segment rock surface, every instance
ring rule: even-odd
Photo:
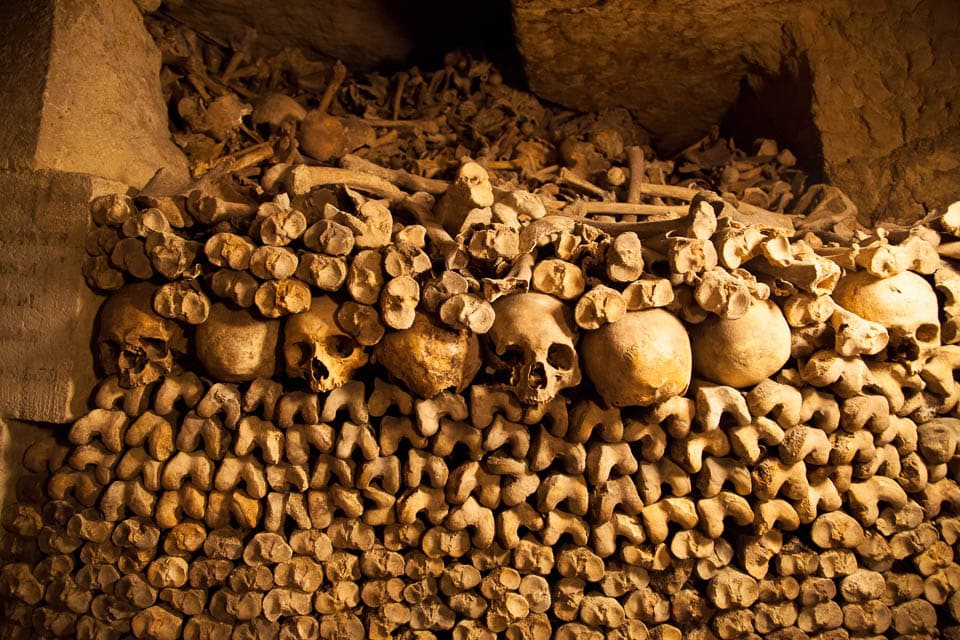
[[[256,54],[272,54],[287,48],[303,48],[310,52],[341,60],[354,72],[414,65],[427,69],[442,65],[445,54],[456,49],[478,49],[500,66],[508,79],[522,82],[519,61],[515,47],[510,14],[510,0],[496,0],[478,3],[448,2],[443,0],[289,0],[274,2],[250,0],[138,0],[149,10],[151,4],[160,5],[160,14],[171,17],[221,44],[230,44],[243,40],[249,29],[254,29],[257,37],[249,43]]]
[[[410,56],[414,43],[404,32],[393,12],[387,11],[380,0],[289,0],[285,2],[263,2],[259,0],[168,0],[163,6],[165,13],[219,42],[228,43],[242,36],[250,27],[257,31],[256,45],[268,51],[276,51],[284,47],[303,47],[340,59],[351,65],[368,67],[401,61]]]
[[[641,124],[654,134],[658,144],[672,150],[694,141],[720,120],[737,97],[741,80],[753,65],[770,70],[778,68],[782,47],[779,16],[786,4],[780,0],[763,0],[746,6],[733,0],[680,0],[673,2],[618,0],[591,2],[584,0],[512,0],[517,39],[531,89],[540,96],[579,110],[592,111],[623,105],[634,110]]]
[[[0,69],[0,111],[6,123],[17,123],[0,129],[0,169],[49,169],[92,174],[142,187],[162,165],[186,175],[185,157],[171,141],[159,82],[160,54],[145,28],[140,13],[131,0],[94,0],[87,2],[44,0],[35,2],[0,3]]]
[[[135,4],[129,0],[42,0],[35,2],[0,3],[0,66],[0,114],[8,125],[0,128],[0,199],[5,203],[0,214],[5,230],[0,247],[0,417],[56,423],[68,422],[84,410],[95,380],[90,338],[99,301],[83,281],[82,266],[91,198],[144,185],[161,166],[186,179],[186,158],[172,142],[159,82],[160,55]]]
[[[97,195],[127,191],[126,185],[86,175],[54,171],[0,173],[0,193],[4,199],[3,220],[7,232],[0,240],[0,409],[0,416],[46,422],[66,423],[84,412],[87,399],[96,381],[90,340],[100,299],[87,288],[81,269],[84,256],[84,240],[89,226],[89,201]]]
[[[699,138],[728,114],[737,120],[738,100],[753,102],[748,120],[773,122],[765,134],[783,139],[806,152],[821,152],[825,176],[851,196],[865,221],[878,219],[913,220],[956,199],[960,172],[960,128],[956,112],[960,93],[960,5],[946,0],[922,0],[908,5],[892,0],[864,4],[853,0],[834,0],[828,3],[794,3],[781,0],[741,3],[725,0],[663,2],[624,0],[512,0],[518,44],[532,89],[543,97],[574,108],[590,110],[622,105],[631,109],[663,150],[677,150]]]
[[[848,193],[861,210],[874,218],[915,220],[934,207],[942,212],[946,205],[960,197],[960,3],[938,0],[904,3],[889,0],[872,3],[841,3],[831,10],[821,12],[805,7],[794,26],[799,54],[808,56],[812,75],[812,111],[822,144],[826,171],[830,181]]]

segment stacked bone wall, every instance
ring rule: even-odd
[[[265,60],[229,54],[158,22],[150,26],[165,52],[164,91],[196,180],[186,186],[95,197],[83,271],[90,287],[107,296],[93,341],[103,374],[84,417],[27,450],[16,503],[3,511],[5,560],[0,575],[7,636],[155,638],[681,638],[929,637],[955,634],[960,616],[960,568],[952,559],[960,535],[957,401],[957,210],[913,228],[859,229],[846,196],[831,187],[807,185],[790,152],[764,140],[752,155],[713,135],[671,161],[657,159],[626,112],[576,116],[507,87],[489,64],[456,55],[442,71],[359,76],[290,52]]]

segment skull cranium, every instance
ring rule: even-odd
[[[156,381],[173,370],[174,351],[182,353],[186,350],[185,337],[182,327],[174,321],[163,317],[154,312],[152,302],[156,287],[150,283],[142,282],[127,286],[115,293],[103,305],[100,311],[98,340],[99,360],[106,374],[117,374],[120,385],[126,388],[142,386]]]
[[[577,333],[571,311],[559,300],[548,295],[536,293],[527,293],[504,297],[494,303],[496,318],[488,336],[490,343],[489,355],[492,365],[505,379],[506,384],[522,403],[531,405],[549,402],[562,390],[580,384],[581,376],[575,344]]]
[[[258,377],[272,377],[276,367],[276,349],[279,337],[280,321],[260,319],[245,309],[232,309],[219,303],[212,306],[208,319],[196,329],[195,346],[197,358],[213,379],[229,382],[240,382],[253,380]]]
[[[585,371],[601,396],[610,406],[645,406],[685,393],[690,383],[692,368],[692,359],[690,341],[686,330],[678,319],[661,308],[627,313],[621,320],[585,334],[582,343]]]
[[[833,293],[835,301],[844,308],[866,319],[877,323],[887,328],[890,338],[887,357],[907,365],[914,373],[918,372],[930,351],[941,344],[938,301],[935,291],[928,281],[918,274],[907,271],[883,279],[863,270],[845,276],[839,281]]]
[[[431,398],[444,391],[451,390],[459,393],[468,386],[481,367],[479,340],[475,334],[464,330],[454,330],[440,323],[434,318],[422,313],[416,313],[411,327],[403,330],[388,332],[376,347],[375,354],[377,359],[391,375],[400,381],[421,398]]]
[[[348,381],[355,370],[368,362],[368,355],[360,345],[338,325],[336,319],[337,303],[329,297],[321,296],[313,299],[309,310],[303,313],[289,316],[285,323],[283,347],[287,376],[304,380],[313,392],[329,391],[341,386]]]
[[[695,372],[700,376],[718,384],[741,388],[752,386],[782,369],[791,355],[791,331],[781,309],[771,301],[753,299],[745,315],[732,319],[712,315],[692,328],[690,333]]]

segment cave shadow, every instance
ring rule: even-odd
[[[813,80],[809,62],[805,56],[786,56],[777,73],[753,70],[741,80],[739,96],[722,120],[721,133],[726,137],[732,137],[738,148],[751,151],[755,148],[754,142],[758,137],[775,139],[782,148],[790,149],[797,158],[797,166],[808,174],[808,184],[826,181],[823,150],[820,134],[813,118]]]
[[[520,54],[515,41],[510,0],[488,0],[477,3],[437,0],[405,0],[401,2],[380,0],[382,11],[401,29],[413,45],[411,55],[404,63],[418,66],[425,70],[443,68],[445,54],[455,50],[460,50],[489,59],[500,71],[506,83],[517,89],[526,90],[527,84]]]

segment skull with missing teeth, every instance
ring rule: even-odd
[[[100,313],[100,328],[97,341],[100,362],[106,374],[117,374],[120,385],[126,388],[134,388],[154,382],[173,370],[174,351],[185,352],[185,336],[183,330],[175,321],[162,317],[153,311],[152,302],[156,287],[148,283],[138,283],[125,287],[114,294],[103,304]]]
[[[494,304],[496,319],[488,334],[490,363],[522,403],[532,405],[550,402],[561,390],[580,384],[581,376],[575,345],[577,334],[570,310],[559,300],[537,292],[503,297]]]
[[[303,313],[289,316],[284,325],[284,355],[287,376],[305,380],[309,388],[315,392],[329,391],[341,386],[349,380],[356,369],[367,363],[368,355],[354,338],[341,329],[336,321],[337,303],[325,296],[313,298],[310,309]]]

